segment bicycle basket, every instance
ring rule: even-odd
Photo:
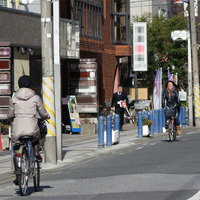
[[[166,108],[165,112],[165,116],[168,118],[175,117],[176,115],[176,110],[173,108]]]

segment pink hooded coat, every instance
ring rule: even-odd
[[[34,90],[27,88],[20,88],[15,94],[12,99],[12,101],[10,105],[9,110],[8,118],[13,118],[14,116],[13,127],[13,131],[11,140],[13,144],[20,143],[18,139],[22,136],[29,135],[34,137],[33,142],[38,140],[40,132],[37,124],[38,120],[35,116],[37,112],[38,112],[40,116],[44,119],[46,119],[50,118],[49,115],[43,105],[41,98],[37,95],[36,95]]]

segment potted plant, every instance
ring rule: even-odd
[[[149,136],[150,135],[149,126],[154,124],[154,122],[148,119],[144,118],[142,118],[142,124],[143,128],[142,126],[143,130],[143,136]],[[138,123],[137,124],[138,126]]]

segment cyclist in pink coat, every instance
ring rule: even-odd
[[[32,142],[35,155],[36,159],[41,162],[42,158],[39,153],[39,145],[40,131],[38,125],[38,119],[35,117],[37,113],[38,112],[42,119],[50,119],[50,117],[43,105],[41,98],[38,96],[32,88],[32,82],[29,76],[24,75],[19,78],[18,83],[20,89],[18,90],[12,98],[11,105],[10,103],[8,118],[13,118],[13,131],[11,139],[13,145],[15,150],[17,148],[17,144],[19,144],[19,138],[26,135],[34,137],[33,138]],[[14,159],[14,164],[16,168],[16,160],[17,159]],[[17,177],[14,183],[17,184],[18,182]]]

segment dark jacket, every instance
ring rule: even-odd
[[[179,96],[179,92],[176,88],[172,91],[172,95],[173,96],[169,97],[169,93],[166,88],[164,91],[162,97],[162,107],[165,107],[166,104],[168,107],[174,107],[176,104],[179,108],[181,104],[180,101]]]
[[[115,108],[121,108],[119,103],[117,102],[121,101],[125,101],[126,99],[126,104],[128,107],[128,100],[127,96],[123,91],[120,96],[119,94],[118,96],[118,93],[114,93],[112,98],[111,107],[115,106]]]

